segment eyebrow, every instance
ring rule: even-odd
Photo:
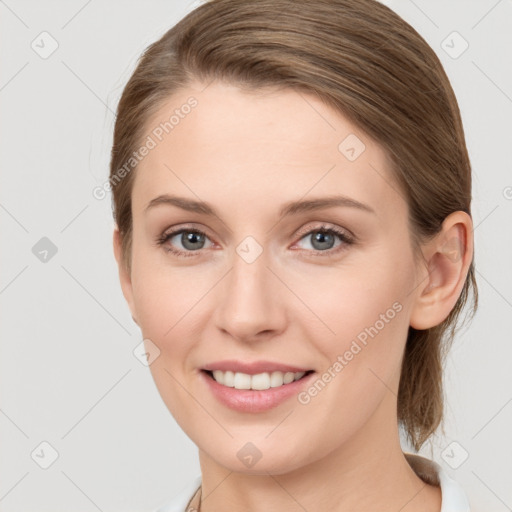
[[[353,199],[345,196],[336,195],[306,200],[291,201],[283,205],[279,212],[279,216],[281,217],[333,207],[349,207],[358,209],[369,213],[376,214],[375,210],[370,207],[370,206]],[[215,209],[209,203],[167,194],[163,194],[151,200],[144,209],[145,214],[151,209],[161,205],[168,205],[177,207],[187,211],[203,214],[205,215],[219,217]]]

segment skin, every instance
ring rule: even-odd
[[[138,165],[132,194],[133,238],[131,273],[122,264],[119,231],[114,230],[114,249],[123,293],[142,334],[161,351],[150,367],[162,399],[180,426],[199,448],[203,496],[202,511],[364,511],[439,512],[442,500],[439,488],[425,484],[410,468],[400,447],[396,411],[400,366],[409,325],[421,330],[441,323],[453,308],[464,284],[473,253],[472,219],[462,211],[447,216],[441,233],[422,247],[424,261],[414,259],[407,220],[408,206],[392,175],[385,150],[343,117],[314,97],[287,90],[244,91],[225,83],[195,83],[171,97],[147,123],[147,135],[193,95],[199,103]],[[293,398],[264,413],[242,413],[227,408],[214,398],[197,373],[204,364],[221,359],[272,360],[314,369],[321,375],[366,327],[372,326],[397,300],[403,308],[307,405]],[[337,193],[369,205],[375,213],[339,206],[278,218],[279,208],[288,201],[323,197]],[[187,251],[179,234],[161,246],[154,241],[171,227],[192,227],[206,231],[205,242],[187,258],[167,252],[165,246]],[[150,200],[165,193],[206,201],[217,210],[215,217],[164,204],[144,211]],[[344,242],[337,238],[323,250],[308,233],[324,224],[351,232],[357,241],[336,252]],[[356,160],[350,162],[337,147],[349,134],[355,134],[367,147]],[[248,264],[235,249],[249,235],[262,247],[261,255]],[[249,469],[236,455],[249,440],[261,453],[261,459]]]

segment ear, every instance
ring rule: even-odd
[[[416,295],[411,311],[410,325],[415,329],[422,330],[430,328],[440,324],[445,320],[455,305],[463,288],[473,256],[473,226],[471,217],[463,211],[456,211],[445,218],[440,232],[421,249],[428,265],[420,274],[421,284],[415,289]]]
[[[129,271],[124,262],[122,256],[122,250],[121,237],[118,226],[116,224],[113,234],[113,246],[114,254],[118,267],[120,282],[123,294],[131,311],[132,318],[137,325],[139,325],[135,317],[135,310],[133,298],[133,292],[130,272]]]

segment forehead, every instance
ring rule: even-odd
[[[153,197],[165,193],[173,193],[220,204],[229,204],[232,211],[243,212],[250,204],[258,204],[261,209],[308,195],[313,196],[340,193],[369,204],[381,214],[385,214],[391,202],[403,201],[391,173],[387,153],[376,142],[338,113],[313,96],[288,89],[242,90],[233,85],[217,82],[207,85],[196,82],[169,98],[147,122],[144,138],[152,147],[138,164],[133,192],[134,211],[143,208]]]

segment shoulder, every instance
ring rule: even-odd
[[[189,502],[201,484],[201,476],[197,476],[184,486],[172,499],[168,501],[153,512],[184,512]]]
[[[409,465],[422,480],[431,485],[437,485],[441,487],[442,501],[441,512],[471,512],[467,496],[463,489],[455,480],[451,478],[441,466],[435,462],[419,455],[410,453],[404,453]]]

